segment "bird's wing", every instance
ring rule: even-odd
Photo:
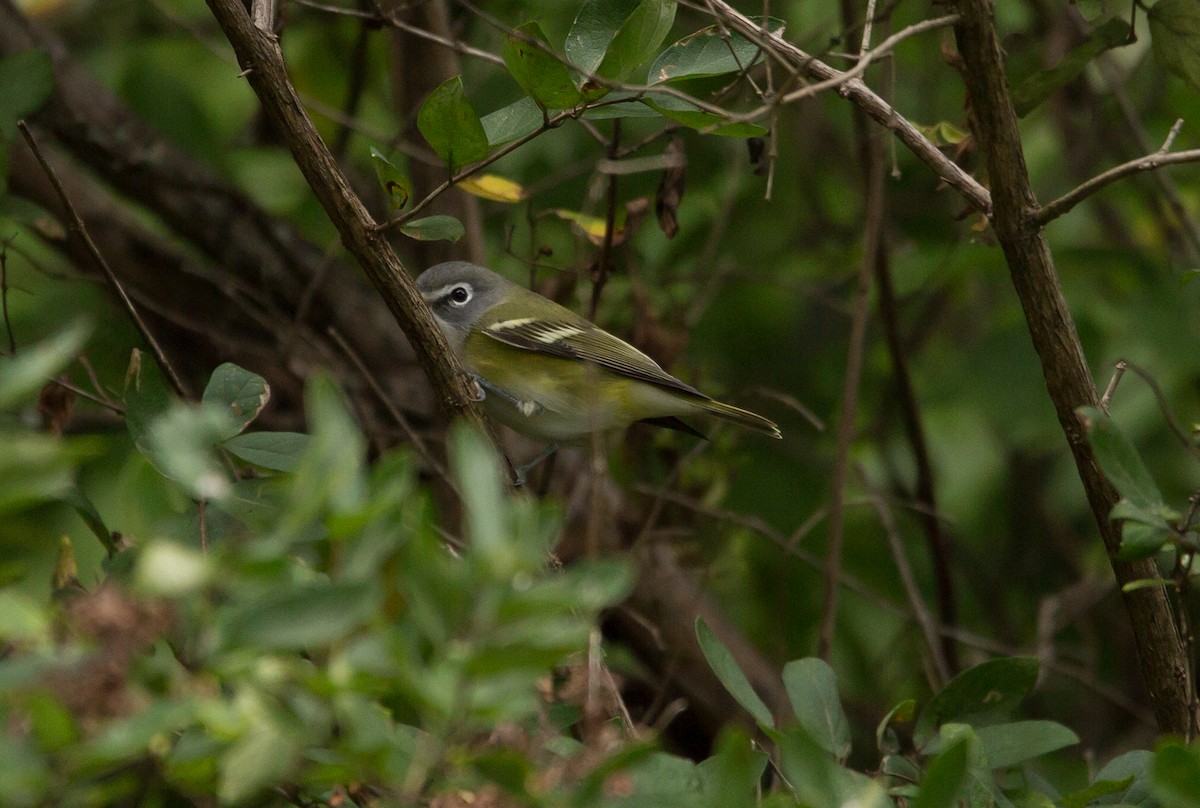
[[[481,329],[488,337],[514,347],[546,355],[591,362],[624,376],[703,399],[709,397],[667,373],[652,359],[634,347],[583,319],[522,318],[497,320]]]

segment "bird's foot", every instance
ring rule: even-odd
[[[551,443],[538,455],[530,461],[514,469],[515,476],[514,487],[523,487],[526,482],[526,476],[529,471],[544,461],[557,451],[558,447],[556,443]]]
[[[479,375],[474,375],[470,378],[474,383],[479,393],[479,397],[473,400],[477,402],[485,400],[489,392],[511,404],[520,412],[529,419],[544,412],[544,407],[539,402],[519,399],[501,388],[496,386]]]

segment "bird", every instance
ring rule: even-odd
[[[416,286],[451,348],[479,387],[486,414],[517,432],[547,444],[541,455],[518,470],[522,481],[526,471],[554,452],[560,444],[579,444],[595,433],[616,432],[636,422],[645,422],[705,437],[679,418],[705,413],[778,439],[783,437],[776,423],[758,414],[717,400],[676,378],[644,353],[576,313],[484,267],[464,261],[450,261],[430,267],[417,277]]]

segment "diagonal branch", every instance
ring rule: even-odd
[[[711,0],[710,6],[727,26],[753,41],[763,43],[792,66],[811,79],[838,83],[838,92],[860,107],[869,117],[894,134],[919,159],[927,165],[946,183],[957,190],[972,207],[990,216],[992,207],[991,196],[987,190],[943,153],[911,123],[858,78],[845,79],[843,73],[819,60],[777,35],[764,30],[761,25],[735,9],[724,0]]]
[[[341,236],[344,245],[363,268],[413,346],[417,359],[433,386],[443,410],[452,416],[465,417],[488,435],[487,423],[473,406],[465,372],[449,347],[403,266],[361,201],[353,192],[329,150],[320,137],[288,77],[277,39],[257,28],[239,0],[208,0],[209,7],[237,54],[239,62],[268,115],[288,145],[297,164]]]

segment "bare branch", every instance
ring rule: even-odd
[[[1200,161],[1200,149],[1194,149],[1177,152],[1168,152],[1160,150],[1112,168],[1081,184],[1071,191],[1034,211],[1032,221],[1038,225],[1043,225],[1065,214],[1081,202],[1116,181],[1138,173],[1155,170],[1166,166]],[[1174,127],[1164,146],[1168,148],[1178,130]]]
[[[943,153],[910,122],[857,78],[852,78],[839,85],[839,92],[861,108],[872,119],[889,130],[944,181],[959,192],[972,207],[990,216],[992,205],[991,195],[987,190]],[[732,29],[755,42],[762,44],[767,51],[777,55],[803,74],[819,81],[840,80],[844,74],[805,52],[795,45],[765,30],[751,19],[735,9],[724,0],[712,0],[711,7],[719,12],[723,21]]]

